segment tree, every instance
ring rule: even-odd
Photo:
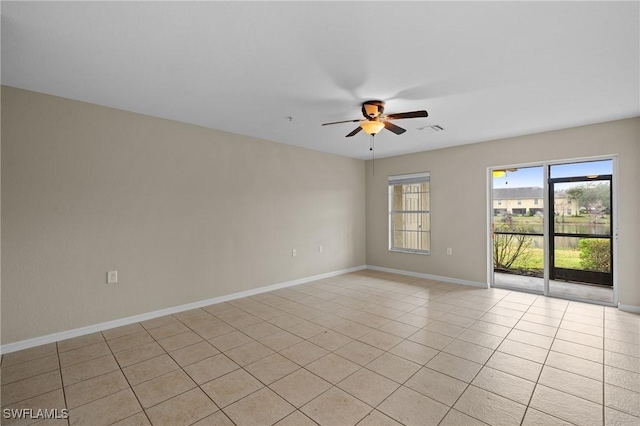
[[[577,185],[566,190],[568,199],[576,201],[575,215],[577,216],[581,209],[585,209],[591,216],[591,221],[594,222],[605,214],[609,214],[611,209],[610,200],[610,187],[608,183],[602,183],[595,185]]]
[[[585,208],[589,211],[597,207],[598,207],[608,214],[610,211],[610,187],[608,183],[601,183],[596,185],[592,185],[584,187],[582,201]]]
[[[564,217],[567,205],[565,201],[560,201],[556,203],[556,211],[560,210],[559,221],[556,217],[556,222],[560,223],[564,223],[565,221]]]
[[[587,204],[587,211],[589,215],[590,219],[590,223],[596,224],[598,220],[605,217],[605,208],[600,200],[595,200],[594,202]]]
[[[577,216],[579,212],[580,207],[583,202],[584,192],[584,185],[579,185],[566,190],[567,197],[568,199],[576,202],[576,207],[574,215]]]

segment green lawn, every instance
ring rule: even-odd
[[[544,251],[540,248],[531,248],[527,250],[528,255],[521,256],[513,263],[512,268],[517,269],[544,269]],[[582,269],[580,265],[580,251],[576,249],[557,249],[555,252],[555,266],[557,267],[573,269]]]

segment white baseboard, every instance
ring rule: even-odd
[[[618,304],[618,309],[622,311],[633,313],[640,314],[640,306],[630,305]]]
[[[368,268],[364,265],[331,272],[303,278],[267,286],[200,301],[190,303],[146,313],[106,322],[47,335],[6,344],[0,346],[0,354],[5,354],[63,340],[113,328],[131,324],[172,314],[250,296],[310,282],[365,269]]]
[[[389,268],[381,267],[371,265],[367,265],[367,269],[403,275],[427,279],[446,282],[450,283],[463,285],[484,288],[489,288],[487,283],[478,282],[434,275],[409,271],[393,269]]]

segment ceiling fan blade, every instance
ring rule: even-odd
[[[354,120],[350,120],[334,122],[326,123],[322,124],[322,126],[337,124],[345,123],[358,122],[360,121],[360,119],[356,119]]]
[[[355,135],[363,129],[359,126],[347,135],[345,136],[347,137],[351,137]]]
[[[384,127],[394,133],[398,135],[402,134],[402,133],[406,132],[406,129],[400,127],[392,123],[385,121],[384,123]]]
[[[384,117],[385,120],[408,119],[406,118],[417,118],[428,117],[428,114],[426,110],[422,110],[418,111],[406,112],[402,113],[390,114]]]

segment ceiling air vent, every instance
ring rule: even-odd
[[[438,125],[429,125],[431,126],[426,126],[418,128],[418,130],[424,131],[428,133],[443,131],[444,129],[442,126]]]

